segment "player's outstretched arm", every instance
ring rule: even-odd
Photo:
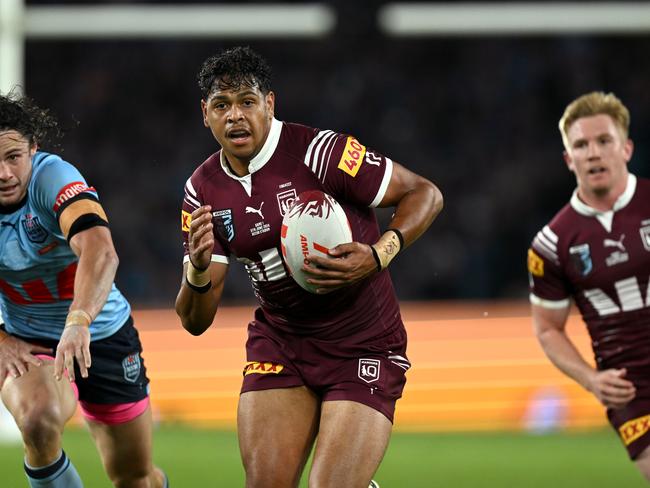
[[[211,207],[206,205],[198,208],[191,215],[191,222],[188,234],[188,252],[189,262],[184,264],[182,284],[176,299],[175,308],[184,328],[193,335],[200,335],[211,325],[215,317],[223,290],[227,268],[227,264],[211,262],[211,255],[215,243],[213,229]]]
[[[605,407],[621,408],[634,398],[636,392],[633,383],[624,378],[626,373],[625,369],[611,369],[598,371],[586,362],[566,333],[566,323],[568,316],[569,308],[551,309],[536,305],[532,305],[532,313],[533,323],[536,335],[546,355],[557,368],[593,394]]]
[[[83,378],[88,376],[87,370],[91,365],[91,360],[89,348],[90,340],[89,326],[104,305],[112,286],[119,261],[108,226],[95,226],[72,235],[70,242],[70,247],[79,258],[74,285],[74,296],[64,330],[58,346],[55,361],[55,376],[60,379],[64,368],[68,368],[69,380],[74,381],[73,359],[77,361]]]

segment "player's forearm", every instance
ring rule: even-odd
[[[549,329],[537,334],[537,337],[546,355],[557,368],[582,386],[588,391],[592,390],[592,381],[596,372],[594,368],[586,362],[564,331],[553,329]]]
[[[192,289],[184,282],[181,287],[175,303],[175,310],[181,321],[183,328],[193,335],[199,335],[209,328],[213,321],[217,311],[219,302],[212,291],[205,293],[198,293]],[[223,289],[223,284],[219,285]]]
[[[432,183],[426,179],[420,177],[414,187],[403,196],[395,207],[395,211],[392,219],[388,227],[397,229],[401,232],[404,242],[403,247],[405,248],[421,236],[431,224],[443,208],[443,196],[439,189]]]
[[[69,310],[82,310],[94,318],[99,314],[105,303],[112,287],[119,262],[118,257],[113,248],[103,247],[86,248],[81,252],[75,277],[74,290],[74,297]]]

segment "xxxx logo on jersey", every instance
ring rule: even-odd
[[[243,372],[244,376],[251,374],[277,374],[281,372],[284,368],[284,366],[276,363],[266,362],[261,362],[251,361],[246,363]]]
[[[182,210],[181,217],[182,231],[185,232],[189,232],[190,228],[191,220],[191,214],[187,212]]]
[[[630,420],[621,425],[618,429],[623,443],[627,446],[645,434],[650,430],[650,414],[645,416]]]
[[[363,162],[366,151],[366,147],[362,145],[353,137],[349,136],[346,143],[344,150],[338,165],[338,168],[353,177],[356,177],[360,167]]]
[[[536,254],[532,249],[528,249],[528,270],[533,276],[540,277],[544,277],[544,263],[543,259]]]

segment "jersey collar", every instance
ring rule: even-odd
[[[231,177],[238,180],[246,179],[251,174],[261,169],[272,157],[278,145],[282,129],[283,123],[273,117],[270,130],[266,140],[263,146],[259,152],[250,162],[248,167],[249,171],[249,174],[239,177],[232,172],[226,162],[223,151],[220,152],[220,163],[225,173]]]
[[[596,217],[607,230],[611,231],[613,215],[614,213],[628,205],[634,195],[638,178],[633,174],[629,173],[626,187],[624,191],[619,197],[614,204],[612,210],[606,211],[600,211],[584,203],[578,196],[578,188],[575,189],[571,198],[570,203],[573,209],[578,213],[584,216],[591,217]]]

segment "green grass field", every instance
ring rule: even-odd
[[[425,434],[395,433],[383,463],[375,477],[383,488],[406,488],[443,487],[447,488],[480,487],[572,488],[585,486],[627,488],[647,486],[625,454],[613,432],[604,430],[593,432],[563,433],[536,435],[521,433],[465,433]],[[193,429],[188,427],[163,425],[155,432],[155,459],[169,474],[173,488],[243,487],[243,476],[235,432]],[[78,428],[68,428],[63,441],[66,451],[73,460],[88,488],[110,488],[88,433]],[[27,486],[21,465],[22,459],[22,446],[0,444],[0,488],[21,488]]]

